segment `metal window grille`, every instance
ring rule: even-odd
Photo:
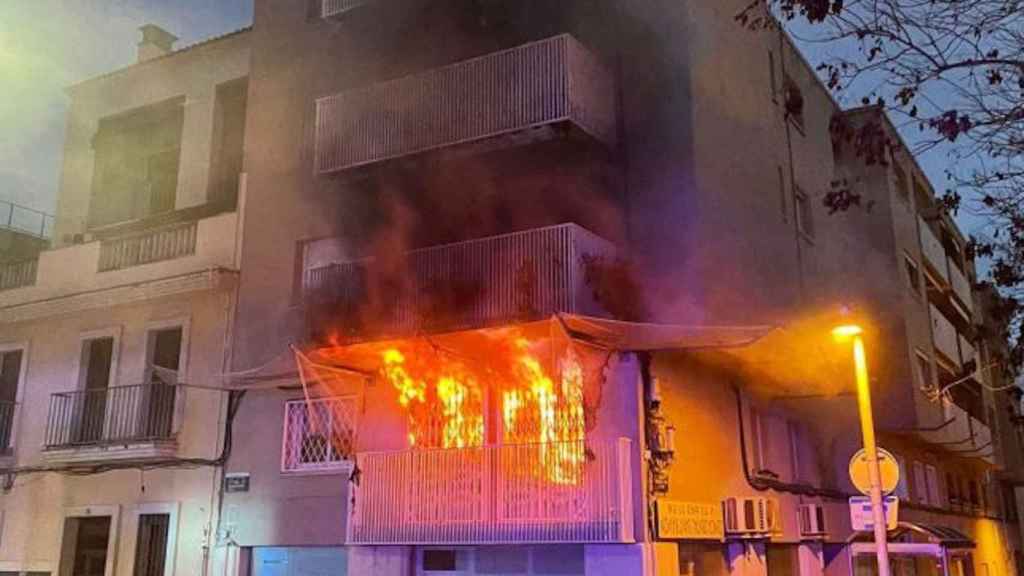
[[[352,397],[333,397],[287,402],[285,407],[284,434],[282,453],[282,472],[326,471],[342,469],[349,465],[355,447],[354,443],[357,420],[357,408],[356,399]]]

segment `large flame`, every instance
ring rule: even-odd
[[[554,374],[550,374],[527,340],[518,338],[491,343],[476,361],[422,348],[404,353],[397,347],[386,348],[381,354],[383,375],[396,390],[398,403],[407,413],[409,446],[417,448],[468,448],[494,444],[535,446],[536,465],[506,472],[535,474],[558,484],[578,484],[582,479],[582,470],[585,459],[585,424],[583,402],[583,369],[571,350],[552,362]],[[494,424],[486,426],[493,416]]]

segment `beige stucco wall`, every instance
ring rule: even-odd
[[[206,203],[214,125],[215,94],[218,85],[247,76],[249,68],[249,33],[244,31],[184,51],[173,56],[160,58],[84,82],[67,89],[71,100],[67,120],[63,167],[54,236],[56,245],[66,244],[66,236],[86,231],[94,168],[92,141],[101,119],[177,97],[186,98],[175,208],[180,209]]]

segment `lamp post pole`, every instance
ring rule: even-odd
[[[882,494],[881,479],[871,401],[865,349],[861,334],[853,334],[853,345],[859,416],[863,440],[863,446],[867,457],[870,485],[870,497],[879,576],[890,576],[890,569],[887,540],[887,526]]]

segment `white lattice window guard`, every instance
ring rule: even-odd
[[[285,406],[284,426],[282,448],[282,473],[342,472],[351,469],[352,463],[350,458],[355,449],[354,442],[357,420],[357,403],[355,397],[331,397],[287,402]]]

